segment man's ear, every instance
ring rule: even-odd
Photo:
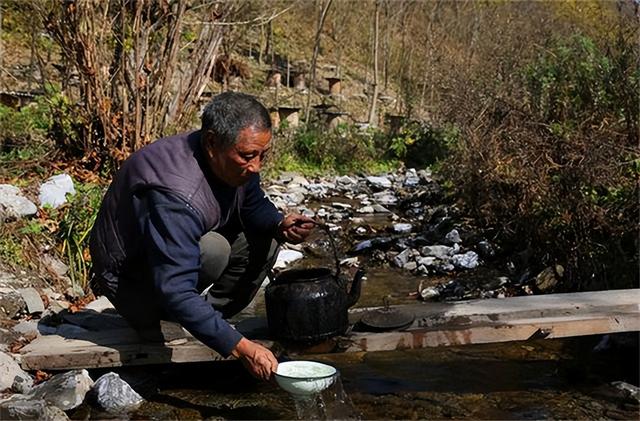
[[[206,131],[201,135],[203,136],[202,141],[203,147],[205,152],[207,156],[211,157],[215,151],[217,146],[218,142],[214,135],[210,131]]]

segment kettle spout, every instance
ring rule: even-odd
[[[364,276],[365,272],[362,268],[359,268],[356,273],[352,282],[350,290],[348,295],[347,306],[348,308],[354,305],[358,300],[360,296],[361,292],[361,283]]]

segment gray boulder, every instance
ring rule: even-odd
[[[21,192],[20,189],[14,186],[6,184],[0,184],[0,220],[7,219],[15,219],[36,214],[37,210],[36,205],[24,197]]]
[[[41,206],[51,206],[52,208],[56,208],[67,202],[66,195],[68,194],[75,195],[75,190],[73,181],[69,175],[63,173],[51,177],[40,186],[39,194],[39,198]]]
[[[468,251],[467,253],[454,255],[451,259],[451,263],[456,267],[466,269],[472,269],[477,268],[479,264],[478,255],[472,251]]]
[[[30,399],[41,399],[65,411],[73,409],[77,407],[83,402],[87,392],[91,389],[93,382],[87,371],[88,370],[75,370],[55,375],[45,382],[34,387],[28,395]]]
[[[136,409],[144,400],[128,383],[121,379],[117,373],[110,372],[97,379],[89,393],[88,398],[104,410],[111,413],[121,413]]]
[[[10,399],[0,402],[0,420],[30,420],[53,421],[68,421],[69,419],[65,412],[59,408],[48,403],[44,400],[40,399],[35,400],[29,399],[22,395],[13,395]]]
[[[19,393],[25,393],[32,389],[33,383],[32,378],[24,371],[21,368],[15,360],[8,354],[0,352],[0,391],[3,390],[10,389]]]

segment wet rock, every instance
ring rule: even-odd
[[[338,186],[353,186],[357,185],[358,181],[354,178],[344,175],[346,176],[342,176],[336,177],[335,181]]]
[[[85,310],[91,310],[100,313],[106,310],[113,310],[115,309],[113,305],[106,296],[100,296],[95,300],[91,302],[85,306]]]
[[[621,381],[615,381],[610,384],[615,388],[620,391],[624,398],[632,400],[636,403],[640,403],[640,387]]]
[[[478,254],[484,258],[490,258],[495,256],[495,250],[493,246],[487,241],[485,240],[481,240],[477,245]]]
[[[445,239],[448,243],[449,244],[454,244],[459,243],[462,241],[459,234],[458,230],[454,229],[453,229],[445,235]]]
[[[410,168],[412,169],[408,169],[406,173],[405,172],[404,186],[409,187],[415,187],[419,185],[420,183],[420,178],[414,168]]]
[[[426,257],[431,256],[441,259],[447,259],[455,253],[455,248],[442,245],[434,245],[432,246],[426,246],[421,249],[421,254]]]
[[[330,205],[333,207],[339,209],[348,210],[346,209],[351,209],[352,207],[351,205],[347,203],[338,202],[334,202]]]
[[[90,391],[88,397],[91,401],[95,403],[102,409],[108,412],[117,414],[133,410],[140,406],[145,401],[128,383],[122,380],[118,374],[110,372],[97,379]]]
[[[453,264],[446,262],[443,263],[435,267],[439,272],[444,273],[451,272],[455,270],[455,266]]]
[[[307,187],[310,183],[305,177],[295,174],[289,182],[288,185],[289,187],[296,186],[302,186]]]
[[[0,402],[0,419],[5,420],[31,420],[54,421],[68,421],[69,419],[65,412],[59,408],[48,403],[44,400],[40,399],[36,400],[27,398],[19,395],[13,395],[10,399]]]
[[[21,295],[15,290],[11,288],[0,288],[0,310],[9,318],[15,318],[24,312],[26,308],[26,304],[23,299]]]
[[[405,266],[413,256],[412,250],[407,248],[398,254],[394,257],[393,261],[396,266],[401,268]]]
[[[86,370],[82,370],[75,370],[55,375],[45,382],[33,387],[32,391],[27,395],[31,398],[36,399],[42,399],[55,406],[65,411],[75,408],[81,404],[84,400],[85,396],[94,383]]]
[[[358,209],[357,208],[357,212],[363,214],[371,214],[375,212],[375,208],[374,210],[373,206],[364,206]]]
[[[427,256],[425,257],[420,257],[417,259],[417,263],[424,266],[428,267],[433,266],[437,263],[437,258],[432,256]]]
[[[407,233],[411,232],[412,228],[412,225],[408,223],[398,223],[393,225],[393,231],[397,233]]]
[[[295,261],[303,258],[303,254],[301,252],[294,250],[290,250],[284,249],[279,252],[274,268],[279,269],[283,269],[289,264]]]
[[[386,206],[393,205],[397,204],[398,200],[396,196],[392,193],[388,191],[381,191],[383,192],[378,192],[373,194],[373,200],[379,204],[382,205]]]
[[[379,204],[374,204],[372,206],[374,213],[390,213],[390,211],[386,208],[383,206]]]
[[[424,169],[420,169],[422,170],[417,171],[417,175],[426,183],[431,183],[433,182],[431,170]]]
[[[417,269],[417,263],[414,261],[410,261],[406,263],[405,263],[403,267],[403,269],[407,270],[408,271],[413,271]]]
[[[26,216],[36,215],[37,209],[36,205],[23,196],[19,188],[6,184],[0,184],[0,220],[11,219],[17,219]]]
[[[428,268],[424,265],[418,265],[417,269],[416,267],[416,272],[421,275],[428,275],[429,273],[429,272]]]
[[[467,253],[454,255],[451,259],[451,263],[455,266],[459,268],[468,269],[472,269],[477,268],[479,264],[478,255],[472,251],[468,251]]]
[[[436,287],[427,287],[419,290],[419,296],[424,300],[432,300],[438,298],[440,295],[440,289]]]
[[[373,248],[376,249],[386,249],[392,245],[393,239],[389,237],[378,237],[366,240],[359,243],[352,249],[351,253],[359,253]]]
[[[544,292],[552,291],[557,285],[559,281],[560,274],[564,272],[564,268],[558,264],[556,267],[548,267],[546,268],[536,276],[535,283],[536,287],[539,291]],[[555,268],[558,267],[558,270]]]
[[[25,303],[27,312],[30,314],[42,313],[44,310],[44,304],[40,295],[36,289],[32,288],[22,288],[18,290],[18,291],[22,298]]]
[[[13,331],[25,336],[36,336],[39,334],[38,325],[38,321],[33,319],[29,320],[25,320],[21,321],[16,325],[12,327]]]
[[[55,257],[45,253],[42,257],[41,261],[46,268],[54,274],[59,277],[66,275],[69,269],[68,266]]]
[[[69,175],[63,173],[51,177],[40,186],[39,195],[39,199],[41,207],[49,206],[53,208],[56,208],[67,202],[66,194],[75,195],[75,190],[73,181]]]
[[[387,189],[392,187],[392,183],[388,177],[384,176],[367,176],[366,178],[367,182],[368,182],[375,187]]]
[[[10,389],[19,393],[25,393],[32,389],[33,383],[32,379],[25,371],[24,372],[12,356],[0,351],[0,391],[7,389]]]
[[[310,184],[306,186],[306,188],[309,194],[313,197],[317,199],[320,199],[326,197],[328,193],[328,188],[325,186],[321,184],[317,184],[313,183],[315,184]]]

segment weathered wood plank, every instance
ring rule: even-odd
[[[341,340],[339,347],[342,352],[381,351],[457,345],[504,342],[533,339],[554,338],[634,331],[640,331],[640,312],[634,312],[610,314],[592,314],[582,317],[571,316],[561,317],[515,319],[507,322],[495,322],[472,324],[467,327],[459,327],[415,328],[400,332],[366,333],[353,333],[348,337]]]
[[[364,332],[353,332],[339,339],[335,352],[375,351],[522,340],[533,338],[552,338],[632,331],[640,331],[640,290],[608,291],[507,298],[445,303],[420,303],[415,305],[401,306],[402,311],[412,312],[417,318],[407,331],[378,333]],[[52,369],[88,368],[180,362],[213,361],[223,359],[218,354],[188,335],[166,344],[145,342],[131,329],[117,329],[88,333],[79,339],[69,339],[54,335],[39,337],[20,351],[21,366],[26,369]],[[259,340],[272,349],[282,349],[279,345],[264,338],[264,330],[258,323],[253,335],[244,331],[248,337]],[[354,323],[364,314],[364,309],[354,309],[349,316]]]

